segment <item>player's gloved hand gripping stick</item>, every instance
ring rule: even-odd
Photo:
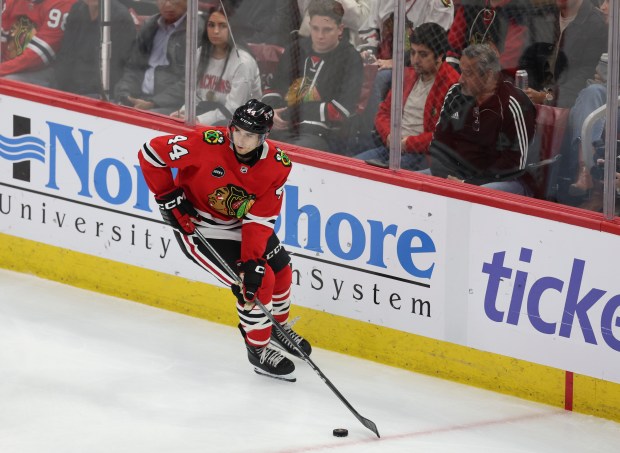
[[[239,288],[239,292],[242,293],[243,299],[245,301],[244,310],[247,311],[251,310],[255,303],[257,290],[261,285],[265,270],[266,261],[262,258],[257,260],[249,260],[245,262],[239,261],[236,263],[239,274],[243,284]],[[238,297],[237,293],[233,288],[233,293]]]
[[[312,360],[297,344],[280,324],[275,319],[271,313],[266,308],[255,295],[255,290],[253,296],[253,301],[272,323],[274,328],[278,330],[295,348],[298,352],[303,360],[312,368],[341,401],[364,426],[380,437],[376,424],[370,420],[360,415],[344,397]],[[235,280],[237,284],[240,288],[244,288],[244,284],[236,273],[230,267],[226,262],[209,243],[199,230],[195,229],[193,233],[199,240],[219,262],[231,278]],[[246,300],[249,295],[246,282],[244,297]]]
[[[193,205],[188,201],[182,188],[178,187],[171,191],[155,198],[159,208],[160,212],[165,222],[184,235],[188,235],[193,233],[195,229],[195,225],[192,219],[198,219],[199,215]]]

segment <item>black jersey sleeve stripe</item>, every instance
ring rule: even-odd
[[[145,159],[152,165],[156,167],[166,167],[165,162],[160,158],[152,147],[148,143],[144,143],[141,149],[142,154]]]
[[[54,51],[44,40],[38,39],[35,35],[31,40],[27,46],[29,48],[39,55],[43,62],[47,65],[51,64],[55,59],[56,56]]]

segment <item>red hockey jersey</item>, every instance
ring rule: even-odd
[[[5,7],[2,13],[2,62],[0,66],[0,76],[30,70],[36,70],[53,63],[62,41],[66,19],[70,9],[76,0],[6,0]]]
[[[263,144],[259,160],[252,166],[239,162],[235,156],[225,127],[196,130],[188,135],[172,135],[157,137],[144,144],[138,154],[141,167],[147,185],[156,196],[160,196],[180,187],[184,190],[187,198],[199,212],[201,219],[197,224],[206,237],[241,240],[241,260],[258,259],[265,253],[267,240],[272,234],[274,225],[281,208],[284,186],[291,170],[291,161],[283,151],[268,141]],[[178,173],[173,180],[171,168],[178,168]]]

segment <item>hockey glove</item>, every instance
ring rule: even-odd
[[[231,289],[236,298],[238,303],[243,307],[243,312],[247,312],[251,311],[254,306],[254,303],[248,302],[245,301],[242,291],[242,284],[234,283],[231,285]]]
[[[257,259],[259,260],[238,261],[237,266],[238,272],[243,284],[242,290],[242,294],[246,304],[246,310],[249,302],[251,304],[256,300],[256,294],[261,285],[265,272],[266,261],[263,259]]]
[[[156,196],[155,199],[159,207],[160,212],[165,222],[184,235],[188,235],[193,233],[195,229],[195,225],[193,221],[198,219],[198,213],[192,205],[187,199],[185,194],[182,188],[177,188],[172,191],[160,196]]]

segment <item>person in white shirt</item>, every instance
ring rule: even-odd
[[[198,101],[196,110],[198,123],[214,126],[228,124],[234,111],[241,105],[251,98],[260,98],[262,94],[259,70],[256,62],[249,52],[236,46],[232,38],[225,11],[219,6],[207,12],[205,30],[201,47],[199,60],[197,93]],[[185,106],[170,116],[181,118],[185,117]]]

